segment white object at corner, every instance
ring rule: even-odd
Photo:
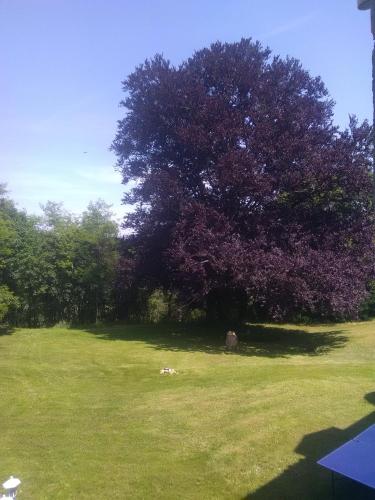
[[[11,475],[9,479],[8,480],[4,482],[2,486],[6,491],[6,495],[3,495],[0,499],[0,500],[4,500],[13,499],[16,497],[17,493],[17,489],[21,483],[19,479],[12,476]]]

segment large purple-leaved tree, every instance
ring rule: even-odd
[[[373,209],[371,202],[371,170],[370,129],[367,123],[359,124],[351,117],[348,129],[341,132],[333,123],[333,104],[321,79],[311,77],[296,59],[275,57],[258,43],[243,38],[239,43],[216,43],[198,52],[177,67],[159,55],[141,65],[123,82],[126,98],[121,104],[126,110],[112,147],[117,156],[124,183],[131,185],[123,200],[136,208],[125,220],[125,227],[131,230],[122,265],[137,283],[174,290],[191,303],[220,303],[222,311],[229,305],[229,297],[236,297],[258,314],[278,320],[304,315],[329,319],[355,317],[367,293],[367,286],[374,276]]]

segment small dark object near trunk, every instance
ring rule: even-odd
[[[228,331],[226,335],[226,347],[229,349],[234,349],[238,347],[238,338],[235,332],[233,331]]]

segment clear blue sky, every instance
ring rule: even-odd
[[[362,119],[372,117],[371,76],[371,41],[369,13],[357,11],[356,0],[61,0],[0,0],[0,98],[1,110],[0,133],[0,182],[6,182],[14,200],[30,212],[38,212],[40,204],[48,200],[63,201],[66,208],[74,212],[82,211],[90,201],[100,197],[112,204],[119,218],[126,208],[121,206],[122,187],[119,174],[114,171],[115,158],[109,150],[121,113],[118,104],[122,97],[121,81],[144,59],[160,52],[177,64],[193,52],[217,40],[236,41],[243,37],[252,37],[269,46],[276,54],[296,56],[313,75],[321,75],[336,103],[336,122],[343,127],[347,125],[349,112]]]

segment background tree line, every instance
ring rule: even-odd
[[[90,204],[85,212],[79,217],[75,217],[64,210],[60,204],[49,202],[43,207],[43,215],[39,217],[27,214],[18,208],[7,196],[3,186],[0,197],[0,320],[6,318],[11,324],[32,326],[56,324],[60,321],[75,322],[94,322],[115,317],[115,307],[114,286],[119,248],[117,224],[112,220],[109,206],[101,201]]]
[[[218,318],[217,303],[211,305],[208,300],[198,303],[183,301],[176,292],[162,287],[151,280],[147,283],[143,280],[137,280],[129,266],[129,246],[134,236],[119,236],[119,226],[113,220],[109,205],[102,201],[92,202],[81,216],[74,216],[63,209],[62,204],[49,202],[45,205],[41,216],[30,215],[19,209],[7,195],[3,184],[0,193],[0,324],[5,323],[15,326],[50,326],[61,322],[79,324],[121,320],[153,323],[165,320],[179,321],[214,320]],[[228,293],[226,302],[223,294],[222,317],[230,322],[244,318],[240,310],[241,297],[236,301],[234,296]],[[359,317],[366,318],[375,314],[375,291],[370,281],[368,297],[361,304]],[[244,313],[250,319],[264,319],[248,307]],[[304,316],[308,321],[314,317]],[[290,319],[301,319],[301,317],[290,317]]]
[[[174,319],[179,318],[179,307],[171,295],[161,290],[138,286],[128,281],[123,271],[121,255],[126,239],[120,236],[118,224],[113,220],[109,205],[100,200],[91,204],[81,215],[75,216],[64,209],[61,203],[49,202],[42,208],[42,216],[30,215],[19,209],[7,194],[5,186],[0,184],[0,324],[5,323],[16,326],[43,326],[54,325],[60,322],[85,324],[101,321],[125,320],[155,322],[168,318]]]

